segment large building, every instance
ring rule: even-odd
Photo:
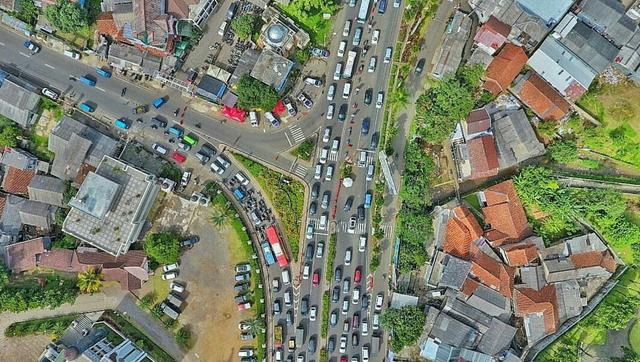
[[[87,243],[116,256],[126,253],[132,243],[138,240],[148,214],[160,189],[156,184],[156,177],[139,170],[125,163],[105,155],[95,172],[89,172],[76,195],[69,203],[71,209],[63,224],[62,230],[67,233]]]
[[[38,109],[39,109],[40,97],[35,86],[19,78],[13,76],[4,71],[0,70],[0,115],[1,115],[13,121],[24,128],[28,128],[36,122]]]

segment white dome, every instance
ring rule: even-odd
[[[282,24],[272,24],[267,30],[267,37],[268,41],[274,44],[279,44],[283,42],[284,41],[287,30]]]

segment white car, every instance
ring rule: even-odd
[[[338,52],[337,51],[337,56],[341,58],[344,56],[344,53],[346,49],[347,43],[347,41],[341,41],[339,45]]]
[[[79,55],[81,54],[76,51],[72,50],[66,50],[62,53],[64,53],[64,55],[70,58],[77,60],[79,60],[81,56]]]
[[[317,78],[311,77],[306,77],[304,80],[305,83],[316,87],[320,87],[323,84],[321,80]]]
[[[310,318],[309,316],[310,321],[315,321],[317,317],[317,307],[315,306],[311,306],[310,309]]]
[[[391,47],[387,47],[385,50],[385,54],[383,62],[386,64],[390,63],[391,61],[392,53],[392,49]]]
[[[190,171],[184,171],[181,178],[181,182],[180,183],[182,187],[186,187],[189,182],[192,175],[192,172]]]
[[[280,124],[279,120],[270,112],[265,112],[264,114],[267,119],[273,127],[278,127]]]
[[[336,65],[335,71],[333,76],[333,80],[339,80],[341,77],[343,66],[344,65],[340,62],[339,61]]]
[[[378,44],[379,41],[380,31],[379,29],[375,29],[372,35],[371,44],[374,44],[372,45]]]
[[[250,123],[253,128],[258,127],[259,124],[258,121],[256,112],[252,111],[249,112]]]
[[[315,168],[314,179],[319,180],[321,178],[322,172],[322,165],[318,163]]]
[[[329,120],[333,118],[334,117],[335,105],[336,104],[329,104],[327,108],[326,117],[327,120]]]
[[[380,109],[381,108],[382,108],[384,100],[384,93],[381,91],[379,91],[377,95],[376,104],[376,108]]]
[[[327,93],[327,99],[328,101],[332,101],[334,99],[336,88],[336,83],[332,83],[328,88]]]
[[[184,286],[175,282],[171,282],[170,286],[170,290],[173,291],[180,293],[184,292],[185,288]]]
[[[42,94],[53,100],[57,100],[59,96],[57,93],[48,88],[43,88],[41,92],[42,92]]]
[[[323,147],[321,150],[319,159],[319,163],[324,164],[328,161],[327,160],[329,152],[329,148],[327,147]]]
[[[331,152],[333,154],[337,154],[339,149],[340,142],[338,138],[335,138],[332,143]]]
[[[346,20],[345,23],[342,35],[345,37],[347,37],[349,35],[351,27],[351,20]]]
[[[345,254],[344,260],[344,264],[347,265],[347,266],[351,264],[352,258],[352,250],[350,247],[346,249]]]
[[[353,216],[349,219],[347,232],[351,234],[353,234],[355,233],[356,223],[357,223],[356,218],[357,217]]]
[[[179,265],[178,263],[172,263],[174,264],[164,265],[162,268],[163,272],[168,272],[173,271],[177,269],[178,269]]]
[[[395,8],[399,8],[400,6],[400,0],[394,0],[393,7]]]
[[[340,342],[339,351],[340,353],[344,353],[346,352],[347,342],[347,337],[346,335],[342,335],[340,338]]]
[[[307,226],[306,233],[306,238],[307,240],[311,240],[313,238],[314,228],[312,224],[310,224]]]
[[[330,127],[326,127],[324,131],[322,141],[323,143],[327,143],[329,141],[331,133],[331,129]]]
[[[175,279],[177,277],[177,273],[175,272],[168,272],[170,273],[165,273],[162,275],[162,279],[164,280],[168,280]]]
[[[382,309],[383,303],[383,295],[382,293],[378,293],[376,298],[375,305],[375,309],[376,311],[380,311]]]
[[[368,70],[369,73],[373,73],[375,71],[377,62],[377,58],[376,56],[372,56],[369,63]]]

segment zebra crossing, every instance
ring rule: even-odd
[[[337,153],[330,152],[328,158],[329,161],[333,161],[334,162],[338,161],[338,153],[336,152]]]
[[[366,231],[366,223],[357,222],[355,230],[355,234],[364,234]],[[340,224],[340,229],[344,232],[346,233],[348,229],[348,221],[342,221]]]
[[[294,141],[294,144],[301,142],[305,139],[305,136],[301,128],[297,125],[291,125],[288,130],[292,137]]]
[[[302,165],[298,164],[296,164],[292,172],[296,175],[302,178],[305,178],[308,171],[308,169]]]
[[[381,226],[384,232],[384,237],[386,237],[387,238],[392,236],[393,234],[393,224],[387,223],[382,225]]]

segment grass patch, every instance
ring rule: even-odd
[[[28,138],[29,136],[28,151],[39,159],[48,162],[52,162],[54,153],[48,150],[48,136],[38,135],[33,132],[29,132]]]
[[[144,349],[155,361],[162,362],[167,362],[176,361],[172,357],[156,344],[146,335],[127,317],[122,316],[120,313],[112,310],[108,310],[103,314],[102,319],[108,322],[119,331],[133,341],[138,346]]]
[[[311,138],[308,138],[290,152],[292,155],[297,157],[306,161],[310,161],[313,155],[315,148],[315,139]]]
[[[328,251],[327,256],[327,265],[325,273],[325,277],[326,281],[331,282],[333,278],[334,268],[334,262],[336,251],[337,233],[332,233],[329,239]]]
[[[631,347],[635,352],[640,353],[640,323],[636,320],[629,334],[629,343]]]
[[[323,295],[322,304],[322,317],[321,334],[322,338],[327,338],[328,333],[330,308],[330,302],[329,291],[325,291]]]
[[[77,316],[77,314],[71,314],[69,315],[59,316],[13,323],[7,327],[3,334],[7,337],[20,337],[30,335],[48,334],[54,339],[59,339],[69,325]]]
[[[278,4],[277,7],[288,16],[294,20],[304,30],[308,33],[311,39],[311,43],[324,46],[328,44],[331,38],[331,26],[332,24],[331,19],[323,19],[323,11],[318,10],[305,16],[302,16],[297,12],[294,4],[290,3],[289,5]]]
[[[293,257],[297,262],[298,256],[301,222],[303,213],[304,191],[303,184],[298,181],[288,179],[288,182],[284,182],[285,176],[241,155],[234,154],[236,158],[240,161],[257,180],[279,216],[284,233],[289,243]]]

